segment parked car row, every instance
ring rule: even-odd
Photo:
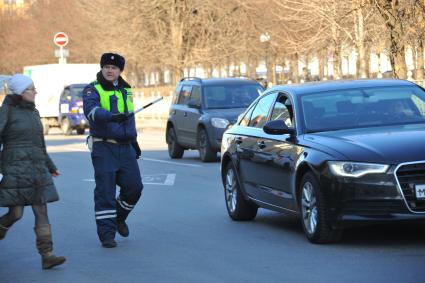
[[[359,223],[377,223],[402,220],[425,221],[425,152],[423,148],[425,137],[425,90],[413,83],[401,80],[372,80],[323,82],[298,85],[276,86],[260,94],[262,88],[247,80],[205,80],[190,78],[181,81],[177,87],[167,126],[166,137],[170,158],[181,158],[185,149],[198,149],[202,161],[213,161],[221,144],[221,169],[226,207],[230,217],[237,221],[253,220],[259,207],[298,215],[308,240],[313,243],[326,243],[340,240],[345,227]],[[227,102],[227,91],[219,91],[218,84],[224,89],[231,86],[245,84],[243,88],[246,101],[238,98],[232,113],[227,112],[233,102]]]

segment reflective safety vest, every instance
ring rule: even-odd
[[[132,93],[131,88],[124,88],[124,89],[127,93],[126,97],[126,101],[124,103],[124,96],[120,90],[116,90],[108,91],[104,90],[101,85],[97,82],[96,81],[94,86],[98,92],[100,97],[100,102],[101,108],[110,111],[111,109],[110,97],[114,95],[117,99],[117,108],[119,113],[125,113],[125,105],[127,105],[127,109],[129,113],[134,112],[134,105],[132,99]]]

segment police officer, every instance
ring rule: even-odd
[[[90,124],[90,133],[89,140],[92,144],[91,154],[95,175],[96,186],[94,191],[95,215],[98,235],[103,247],[108,248],[116,247],[115,235],[117,230],[121,236],[126,237],[130,234],[126,221],[128,215],[135,206],[141,195],[143,186],[137,160],[141,156],[141,151],[137,142],[137,133],[135,125],[134,110],[131,87],[121,76],[125,63],[124,57],[114,53],[104,53],[100,61],[101,70],[97,75],[97,80],[91,83],[83,90],[84,112]],[[119,196],[115,198],[117,184],[120,188]]]

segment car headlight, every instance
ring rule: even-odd
[[[378,173],[384,173],[389,169],[389,165],[380,164],[366,163],[353,162],[341,161],[329,161],[328,163],[331,171],[334,175],[338,176],[349,177],[357,178],[367,174]]]
[[[212,118],[211,121],[212,126],[218,128],[225,128],[229,125],[229,121],[227,119],[219,118]]]

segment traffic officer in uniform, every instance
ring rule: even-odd
[[[114,53],[104,53],[100,61],[101,70],[97,75],[97,80],[89,84],[83,91],[84,112],[90,124],[90,135],[88,139],[94,169],[96,186],[94,191],[95,215],[98,235],[103,247],[108,248],[116,247],[115,235],[117,230],[121,236],[126,237],[130,234],[125,220],[140,198],[143,187],[137,159],[141,156],[141,151],[137,142],[137,133],[135,125],[134,110],[131,87],[121,76],[125,63],[124,57]],[[116,199],[116,185],[120,186],[120,192]]]

